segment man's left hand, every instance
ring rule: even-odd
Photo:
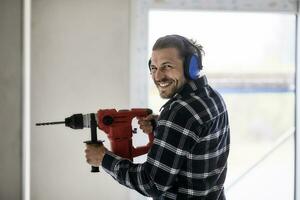
[[[104,146],[103,144],[87,144],[86,147],[85,151],[86,157],[85,155],[86,159],[87,163],[88,163],[93,166],[97,167],[101,165],[104,155],[107,150]]]

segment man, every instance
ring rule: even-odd
[[[94,166],[102,166],[109,174],[121,184],[133,189],[144,195],[158,199],[190,199],[225,200],[224,185],[227,168],[227,159],[229,151],[229,128],[227,111],[222,96],[208,85],[206,76],[200,74],[202,68],[201,57],[202,47],[184,37],[177,35],[168,35],[158,39],[153,47],[149,67],[153,80],[158,89],[161,97],[169,99],[167,103],[163,106],[160,114],[157,119],[157,125],[154,130],[154,142],[147,156],[146,162],[141,164],[134,164],[130,161],[119,157],[101,146],[88,145],[86,151],[87,162]],[[139,120],[140,127],[147,133],[152,131],[150,120],[156,117],[152,115]]]

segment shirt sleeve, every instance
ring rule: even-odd
[[[146,162],[139,164],[134,164],[129,160],[120,158],[111,152],[106,153],[102,162],[102,166],[107,173],[108,173],[121,184],[133,189],[146,196],[156,197],[160,196],[173,186],[174,183],[183,163],[187,156],[186,149],[190,146],[188,138],[191,132],[190,128],[191,124],[189,121],[190,115],[180,110],[172,109],[172,112],[164,112],[158,121],[154,134],[155,136],[153,144],[147,156]]]

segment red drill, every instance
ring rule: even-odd
[[[44,125],[65,124],[65,126],[75,129],[91,128],[91,141],[87,141],[86,143],[91,144],[98,144],[102,142],[97,140],[97,135],[96,131],[97,127],[106,133],[110,141],[111,145],[111,150],[117,155],[123,158],[133,160],[133,158],[147,153],[152,145],[154,137],[153,133],[148,134],[149,143],[145,145],[138,147],[134,147],[132,143],[132,138],[134,130],[132,128],[132,122],[133,118],[138,117],[145,117],[152,113],[151,109],[135,108],[137,109],[125,110],[107,109],[99,110],[96,114],[92,113],[83,115],[84,114],[75,114],[65,119],[65,121],[56,122],[38,123],[35,125],[39,126]],[[100,168],[96,167],[92,167],[92,172],[98,172]],[[155,127],[155,121],[152,121],[152,126]]]

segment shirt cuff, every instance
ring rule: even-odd
[[[111,172],[113,172],[117,163],[122,159],[122,158],[116,155],[109,151],[106,151],[106,152],[103,158],[102,163],[102,167],[107,170]]]

